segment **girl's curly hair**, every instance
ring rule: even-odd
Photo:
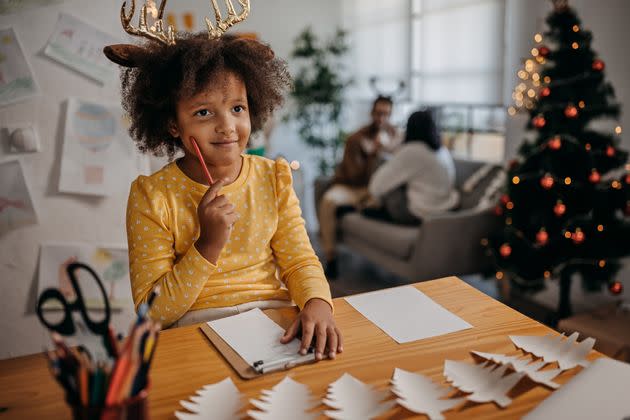
[[[205,32],[178,37],[176,44],[168,46],[154,42],[147,42],[134,59],[136,67],[126,69],[121,73],[122,106],[131,119],[130,133],[140,151],[149,152],[157,156],[167,155],[170,159],[181,146],[180,139],[172,137],[168,130],[169,122],[175,119],[177,102],[192,96],[212,82],[217,74],[224,71],[232,71],[243,80],[246,88],[252,128],[252,132],[260,130],[273,111],[283,104],[285,91],[292,85],[286,62],[276,57],[270,47],[257,41],[229,35],[210,41]]]

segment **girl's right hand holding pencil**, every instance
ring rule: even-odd
[[[238,215],[235,211],[235,206],[229,202],[227,198],[223,195],[218,194],[225,182],[222,178],[213,183],[209,188],[199,203],[197,211],[199,221],[200,233],[198,240],[195,243],[195,247],[204,258],[213,264],[217,263],[220,254],[222,250],[229,238],[232,227],[238,219]]]

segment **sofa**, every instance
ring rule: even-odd
[[[358,212],[343,213],[338,224],[338,243],[362,255],[379,266],[411,282],[423,281],[451,275],[461,275],[482,272],[490,267],[491,261],[484,253],[481,241],[490,232],[498,228],[501,219],[494,215],[494,208],[505,174],[501,166],[461,159],[455,159],[456,175],[456,185],[461,195],[461,206],[456,210],[424,218],[420,225],[400,225],[366,217]],[[315,203],[319,208],[319,201],[331,183],[331,177],[318,177],[315,181]]]

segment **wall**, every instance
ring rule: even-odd
[[[37,275],[39,248],[40,242],[59,240],[98,243],[126,243],[124,219],[127,191],[124,187],[120,193],[103,199],[57,193],[59,162],[63,130],[61,105],[69,95],[119,103],[117,82],[101,86],[47,59],[41,52],[55,24],[59,12],[70,13],[113,35],[124,38],[119,21],[119,8],[123,1],[81,0],[69,0],[59,5],[31,9],[17,14],[0,16],[0,27],[13,26],[21,42],[42,92],[40,97],[0,109],[0,127],[16,121],[36,123],[41,139],[41,152],[20,156],[39,214],[39,224],[12,231],[0,237],[0,294],[3,300],[0,312],[0,328],[3,338],[0,348],[0,359],[39,351],[50,341],[34,314],[38,283]],[[270,43],[280,57],[287,57],[292,45],[292,39],[309,23],[317,33],[328,34],[333,32],[339,19],[338,6],[334,0],[310,1],[267,0],[254,1],[251,16],[238,30],[258,33],[260,38]],[[282,153],[290,159],[300,159],[307,176],[311,177],[314,172],[293,128],[281,124],[274,133],[272,141],[272,154]],[[177,0],[166,6],[181,11],[194,10],[199,21],[205,16],[212,16],[208,2],[196,0]],[[133,314],[130,304],[126,310],[114,314],[114,323],[119,331],[124,331]],[[156,161],[151,167],[158,168],[162,162]]]

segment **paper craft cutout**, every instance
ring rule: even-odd
[[[51,36],[43,51],[46,56],[103,84],[108,81],[115,80],[118,74],[118,66],[106,58],[102,51],[104,45],[119,44],[119,40],[78,19],[73,16],[61,13]]]
[[[560,369],[554,369],[542,371],[540,369],[548,363],[540,360],[532,362],[532,358],[519,358],[519,356],[509,356],[501,354],[483,353],[485,352],[472,351],[471,353],[487,360],[500,364],[509,366],[517,372],[523,372],[533,381],[547,386],[553,389],[557,389],[560,385],[552,380],[563,371]]]
[[[377,390],[370,386],[365,384],[346,372],[338,380],[329,385],[327,396],[323,403],[337,411],[328,410],[323,413],[332,419],[343,420],[351,420],[370,419],[379,416],[395,405],[395,401],[391,401],[381,402],[387,397],[387,392]]]
[[[39,7],[47,6],[60,3],[65,0],[0,0],[0,14],[6,14],[15,13],[32,8]]]
[[[132,304],[132,300],[130,288],[128,254],[126,246],[100,246],[84,243],[46,243],[41,245],[39,269],[39,295],[45,288],[58,288],[67,300],[71,301],[75,299],[74,292],[66,272],[67,265],[76,261],[88,264],[99,276],[103,284],[112,308],[121,308]],[[84,272],[78,270],[78,280],[86,305],[90,309],[98,309],[103,307],[103,299],[100,290],[94,281]],[[51,304],[44,307],[45,310],[61,309]],[[83,282],[83,274],[87,280]]]
[[[566,342],[564,334],[560,335],[530,336],[509,336],[516,347],[526,352],[541,358],[547,363],[557,362],[561,370],[566,370],[574,368],[578,365],[587,367],[590,363],[585,359],[592,349],[596,340],[590,337],[576,344],[579,333],[575,332],[569,336]]]
[[[451,409],[464,400],[463,398],[451,399],[441,399],[450,393],[452,389],[443,387],[433,381],[428,377],[396,368],[393,375],[391,391],[399,398],[395,401],[402,406],[415,413],[427,415],[432,420],[439,420],[444,418],[441,413]]]
[[[13,230],[26,225],[36,224],[38,219],[24,173],[21,164],[19,160],[11,160],[0,163],[0,234]]]
[[[197,420],[211,418],[214,420],[230,420],[241,416],[236,415],[243,405],[242,396],[230,377],[222,381],[217,383],[205,386],[197,391],[195,395],[191,396],[188,401],[184,400],[179,403],[191,413],[179,411],[175,412],[175,416],[180,420]]]
[[[307,411],[320,404],[315,399],[307,385],[296,382],[287,376],[270,390],[262,390],[260,399],[253,399],[249,402],[261,411],[250,410],[246,413],[255,420],[273,420],[314,419],[320,416],[318,413],[307,413]]]
[[[444,369],[444,375],[448,382],[462,391],[470,394],[466,398],[471,401],[481,403],[489,402],[493,401],[503,408],[506,407],[513,401],[505,395],[526,373],[521,372],[514,372],[505,376],[504,375],[508,369],[508,365],[476,364],[471,364],[449,360],[445,360]]]
[[[147,172],[147,159],[136,151],[127,131],[128,122],[123,116],[122,110],[118,104],[107,104],[71,98],[68,100],[59,185],[59,190],[63,192],[94,195],[110,195],[128,190],[130,184],[139,174]]]

